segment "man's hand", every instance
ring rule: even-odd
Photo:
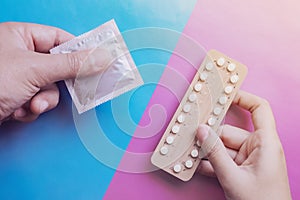
[[[0,26],[0,116],[0,122],[6,119],[11,118],[21,121],[30,121],[34,120],[42,113],[54,108],[58,104],[59,98],[59,92],[55,82],[62,80],[76,77],[79,70],[83,65],[91,65],[91,62],[96,63],[95,58],[89,61],[93,51],[85,51],[72,53],[68,54],[50,55],[48,50],[74,37],[72,35],[60,29],[52,27],[34,24],[22,23],[2,23]],[[100,58],[97,62],[101,65],[102,63],[106,62],[104,58]]]

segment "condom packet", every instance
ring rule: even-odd
[[[99,70],[100,72],[93,73],[99,69],[104,67],[102,66],[98,66],[96,61],[89,61],[89,65],[83,64],[76,78],[77,79],[71,79],[65,80],[66,85],[79,114],[91,109],[122,94],[143,84],[143,81],[132,58],[121,34],[114,20],[111,20],[96,28],[50,50],[51,54],[69,53],[77,51],[87,50],[91,50],[91,56],[87,58],[91,60],[96,59],[102,59],[106,56],[106,63],[105,70]],[[87,71],[91,72],[88,76],[86,75]]]

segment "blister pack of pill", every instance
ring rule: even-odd
[[[184,181],[190,180],[195,172],[202,158],[201,151],[201,147],[195,137],[197,129],[200,124],[206,124],[212,128],[216,132],[223,120],[235,96],[247,74],[247,68],[242,64],[234,60],[215,50],[210,50],[192,81],[169,124],[166,129],[159,143],[153,153],[151,160],[152,164],[180,179]]]

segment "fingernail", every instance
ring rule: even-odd
[[[25,117],[27,113],[26,113],[25,109],[21,108],[17,109],[14,113],[15,117],[20,118],[21,118]]]
[[[209,134],[209,127],[206,125],[200,125],[198,129],[197,135],[198,141],[199,139],[200,144],[204,144],[202,143],[208,138]]]
[[[46,111],[49,105],[50,104],[46,101],[41,101],[40,104],[39,109],[40,113],[42,113]]]

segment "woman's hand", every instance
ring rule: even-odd
[[[240,91],[235,98],[234,103],[247,110],[252,114],[252,119],[255,131],[252,133],[233,126],[225,125],[220,128],[220,138],[216,137],[216,133],[206,125],[201,125],[198,130],[197,137],[204,148],[203,151],[207,152],[208,161],[201,161],[199,168],[199,172],[205,175],[213,176],[217,177],[225,193],[226,199],[240,199],[244,200],[253,199],[257,200],[264,199],[280,200],[291,199],[285,159],[284,153],[279,139],[277,134],[275,122],[271,109],[267,101],[246,92]],[[213,141],[212,138],[218,138]]]

